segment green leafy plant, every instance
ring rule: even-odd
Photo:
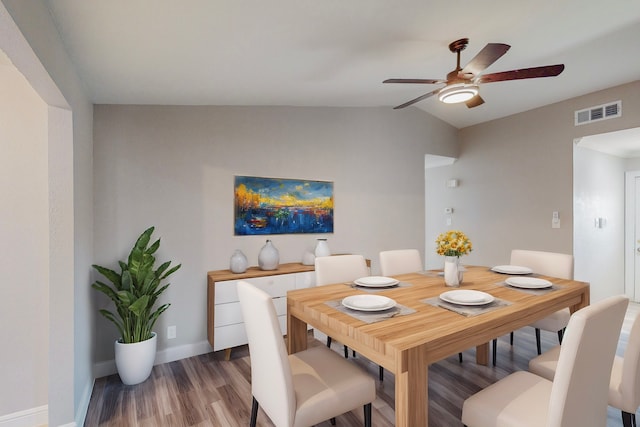
[[[159,316],[169,308],[170,304],[164,304],[152,310],[158,298],[167,288],[169,284],[160,287],[161,282],[181,267],[181,263],[169,269],[171,261],[167,261],[154,270],[155,260],[154,254],[160,246],[160,239],[149,245],[155,227],[150,227],[140,235],[130,253],[127,262],[119,261],[120,273],[98,265],[91,266],[112,283],[106,284],[100,281],[96,281],[90,286],[106,295],[114,302],[117,314],[105,309],[98,310],[101,314],[115,324],[121,334],[120,343],[134,343],[144,341],[152,337],[152,329]]]

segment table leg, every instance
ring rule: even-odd
[[[489,357],[489,343],[485,343],[476,347],[476,362],[477,364],[486,366],[488,365]]]
[[[289,355],[307,349],[307,323],[300,320],[295,317],[288,314],[287,317],[287,342]]]
[[[420,349],[411,349],[406,351],[406,357],[400,357],[400,360],[406,360],[406,365],[402,367],[402,361],[397,368],[395,380],[396,416],[396,427],[428,427],[428,365],[423,353]]]

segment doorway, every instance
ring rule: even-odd
[[[591,282],[592,301],[598,301],[608,296],[623,293],[636,302],[640,297],[640,280],[638,280],[637,291],[634,276],[640,277],[640,252],[636,254],[636,249],[635,224],[635,190],[632,191],[633,200],[629,198],[629,184],[635,184],[634,180],[628,182],[626,177],[630,171],[640,171],[640,128],[632,129],[584,137],[574,143],[574,240],[575,274],[577,279]],[[640,217],[640,210],[636,215]]]

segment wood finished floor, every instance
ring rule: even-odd
[[[216,352],[155,366],[149,379],[143,383],[135,386],[124,386],[116,374],[96,380],[84,426],[191,426],[244,427],[249,425],[251,397],[249,352],[247,346],[234,348],[230,362],[224,360],[224,351]],[[526,369],[530,359],[536,355],[533,328],[524,328],[516,332],[513,346],[509,345],[508,336],[499,338],[497,367],[475,365],[475,349],[465,351],[463,364],[458,363],[458,356],[454,355],[431,366],[429,370],[429,427],[462,427],[460,420],[462,404],[467,397],[514,371]],[[384,382],[377,381],[377,398],[373,404],[373,427],[389,427],[394,425],[394,376],[386,370]],[[618,346],[618,353],[623,355],[632,321],[640,312],[640,304],[631,304],[626,316]],[[363,425],[362,409],[337,417],[337,427],[358,427]],[[348,359],[366,369],[377,379],[378,367],[362,357]],[[609,407],[607,427],[622,427],[619,411]],[[552,333],[542,332],[543,351],[557,344],[557,336]],[[274,426],[261,410],[258,417],[258,427]],[[334,342],[333,349],[341,354],[343,345]],[[311,337],[309,345],[323,345]],[[317,427],[329,427],[330,423],[326,421]]]

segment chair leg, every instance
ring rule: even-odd
[[[381,366],[379,366],[379,380],[382,381],[383,381],[384,377],[383,374],[384,376],[384,368]]]
[[[540,330],[539,328],[535,328],[536,342],[538,355],[541,355],[541,345]]]
[[[347,358],[349,357],[348,348],[345,344],[343,347],[344,347],[344,357]]]
[[[493,340],[492,345],[492,352],[493,366],[496,366],[497,354],[497,338]]]
[[[631,413],[623,411],[622,410],[622,415],[623,427],[636,427],[636,420],[635,413]]]
[[[334,417],[330,419],[331,426],[332,425],[336,425],[336,418]]]
[[[364,406],[364,415],[365,427],[371,427],[371,411],[372,405],[373,404],[369,403],[365,405]]]
[[[332,339],[330,336],[327,336],[326,345],[327,347],[331,347]]]
[[[259,405],[254,396],[252,399],[252,406],[250,422],[250,427],[255,427],[256,425],[257,416]]]
[[[514,333],[513,330],[510,334],[510,345],[514,346],[513,345],[514,337]]]
[[[356,357],[356,353],[354,349],[352,352],[352,356],[355,357]]]
[[[463,356],[462,352],[459,352],[458,357],[459,355],[459,363],[463,363]]]

